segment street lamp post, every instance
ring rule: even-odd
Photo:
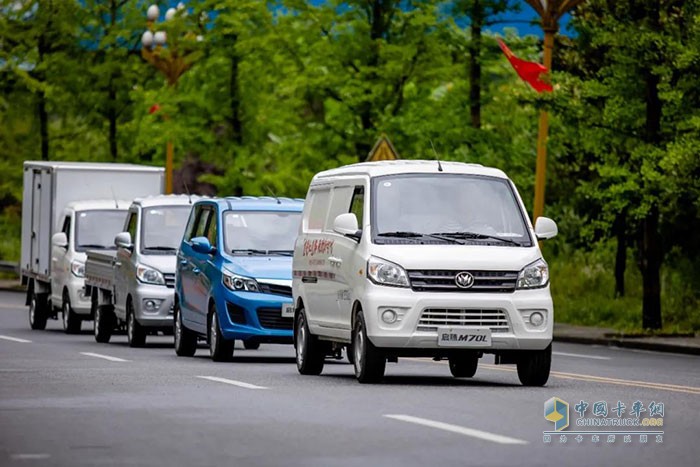
[[[141,54],[143,58],[161,72],[166,79],[168,86],[175,88],[179,79],[193,64],[197,57],[195,47],[188,46],[188,43],[201,41],[201,36],[195,36],[191,33],[186,33],[183,41],[178,37],[169,38],[165,30],[158,30],[156,23],[160,16],[160,8],[154,4],[147,9],[147,28],[142,35],[141,40],[142,45]],[[171,139],[166,143],[166,171],[165,190],[168,194],[172,193],[173,186],[174,144]],[[176,8],[169,8],[165,14],[165,24],[171,22],[179,15],[185,16],[186,12],[184,5],[180,3]]]
[[[554,36],[558,32],[560,17],[586,0],[525,0],[537,12],[541,19],[544,36],[543,64],[551,73]],[[545,192],[548,127],[548,113],[544,109],[540,111],[537,144],[537,153],[533,221],[543,215]]]

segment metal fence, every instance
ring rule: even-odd
[[[11,262],[5,261],[0,261],[0,273],[14,273],[18,275],[19,275],[19,265],[20,264]]]

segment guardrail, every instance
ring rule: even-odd
[[[0,261],[0,273],[12,273],[19,274],[20,269],[18,263],[11,262],[7,261]]]

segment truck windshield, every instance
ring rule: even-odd
[[[91,210],[76,212],[75,243],[75,250],[80,252],[92,249],[114,249],[114,239],[117,234],[122,231],[126,215],[126,211],[122,210]]]
[[[402,243],[489,244],[503,246],[532,246],[523,215],[509,180],[483,176],[436,173],[432,174],[415,174],[377,177],[373,180],[372,199],[372,225],[374,243]]]
[[[224,237],[226,250],[231,254],[250,255],[292,255],[301,220],[301,212],[244,211],[229,211],[224,214]]]
[[[177,206],[160,206],[143,208],[142,213],[141,240],[141,252],[152,254],[154,253],[175,254],[181,242],[185,228],[191,209],[191,205],[181,205]]]

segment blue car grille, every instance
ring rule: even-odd
[[[261,326],[266,329],[289,330],[293,330],[293,318],[281,317],[281,307],[274,308],[262,307],[257,309],[257,315]]]
[[[232,303],[227,302],[226,307],[227,305],[227,311],[232,322],[236,324],[246,324],[247,322],[245,315],[245,312],[243,308]]]
[[[270,294],[279,295],[287,297],[292,297],[292,288],[289,286],[280,285],[267,283],[259,283],[259,288],[261,292]]]

